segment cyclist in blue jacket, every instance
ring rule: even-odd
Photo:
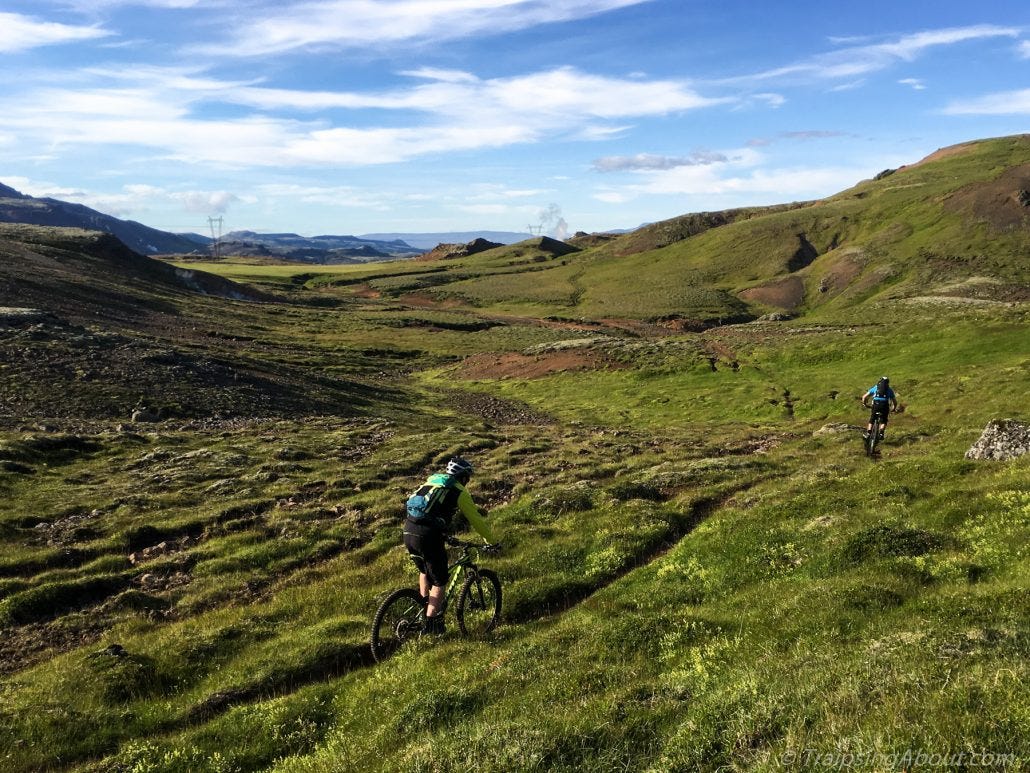
[[[885,428],[888,422],[889,413],[897,410],[898,404],[896,394],[890,387],[888,377],[882,376],[875,385],[868,390],[862,398],[862,402],[865,407],[871,408],[872,412],[863,438],[868,439],[872,430],[873,422],[879,415],[880,421],[880,439],[883,440]]]

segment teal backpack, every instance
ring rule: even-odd
[[[434,474],[407,499],[406,508],[408,517],[416,523],[445,526],[447,521],[438,513],[440,504],[445,498],[453,480],[452,476],[444,474]]]

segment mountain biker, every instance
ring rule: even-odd
[[[862,402],[865,407],[871,408],[872,412],[863,437],[867,440],[871,434],[874,420],[879,416],[880,422],[879,440],[883,439],[888,420],[888,416],[891,411],[897,411],[898,404],[895,392],[890,388],[888,376],[882,376],[875,385],[868,390],[862,397]]]
[[[455,457],[448,462],[445,473],[433,474],[415,494],[439,487],[443,488],[440,498],[433,504],[430,517],[413,517],[411,507],[404,523],[403,536],[404,544],[419,571],[419,593],[427,600],[425,632],[440,634],[445,632],[442,608],[446,585],[449,577],[445,540],[449,535],[455,513],[460,510],[474,530],[489,543],[496,543],[496,539],[485,519],[486,510],[476,506],[466,487],[473,472],[473,464],[460,457]]]

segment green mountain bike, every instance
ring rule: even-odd
[[[500,619],[502,596],[500,579],[495,572],[478,566],[479,552],[499,552],[499,546],[477,544],[450,538],[447,544],[463,548],[460,555],[450,568],[450,577],[445,594],[443,610],[447,610],[456,595],[455,617],[462,634],[474,638],[483,637],[494,629]],[[408,587],[395,590],[384,599],[374,615],[371,633],[371,650],[376,662],[382,662],[410,640],[417,639],[423,634],[425,626],[425,600],[416,589]]]

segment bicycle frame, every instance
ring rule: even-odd
[[[478,552],[473,545],[459,543],[463,548],[462,553],[449,568],[450,577],[447,584],[444,597],[444,610],[448,607],[452,598],[461,587],[467,571],[477,571],[478,567],[475,562],[478,558]]]

